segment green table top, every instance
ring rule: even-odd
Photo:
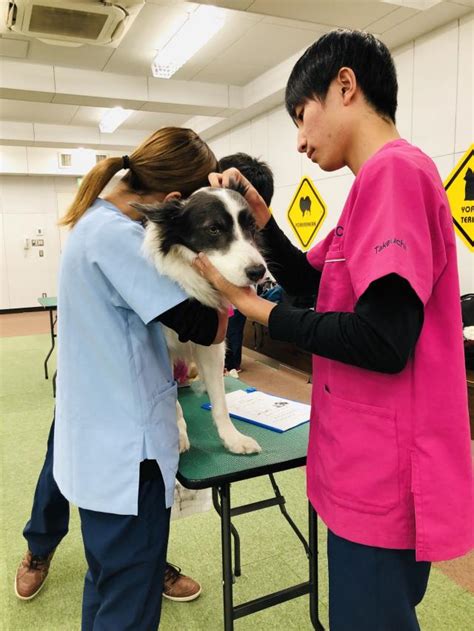
[[[57,297],[38,297],[37,300],[42,307],[49,309],[53,309],[57,308]]]
[[[202,409],[201,405],[210,401],[207,395],[197,396],[190,388],[180,388],[179,393],[179,400],[182,406],[187,425],[191,447],[189,451],[181,455],[177,478],[187,488],[200,489],[250,478],[274,472],[290,469],[305,464],[309,429],[309,422],[282,433],[273,431],[236,419],[232,419],[237,429],[257,440],[262,448],[261,454],[245,455],[238,455],[228,452],[221,443],[214,425],[210,411]],[[227,392],[247,388],[246,383],[226,376],[225,383]]]

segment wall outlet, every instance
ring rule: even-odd
[[[42,296],[43,298],[47,297],[47,293],[46,292],[42,292]]]

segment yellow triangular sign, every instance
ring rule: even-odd
[[[458,234],[470,250],[474,252],[474,143],[463,156],[451,172],[446,180],[444,184],[450,206],[455,228]]]
[[[299,184],[295,195],[287,211],[287,217],[290,224],[297,237],[304,249],[308,249],[320,228],[326,215],[326,206],[314,184],[309,177],[303,176]]]

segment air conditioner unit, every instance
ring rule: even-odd
[[[6,21],[8,29],[17,33],[33,37],[50,44],[73,46],[79,46],[85,44],[107,45],[117,41],[122,37],[144,4],[144,0],[11,0],[8,5]]]

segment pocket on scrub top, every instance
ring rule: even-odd
[[[345,256],[343,250],[337,249],[329,248],[325,258],[318,295],[317,310],[322,312],[331,311],[348,311],[352,312],[354,308],[355,299],[350,276]]]
[[[151,398],[151,407],[150,422],[155,423],[170,416],[176,419],[176,411],[177,389],[176,382],[164,388],[157,389],[153,394]]]
[[[317,427],[317,446],[318,458],[316,464],[320,481],[335,503],[364,513],[383,514],[387,512],[399,502],[399,481],[396,415],[394,411],[386,408],[350,401],[331,394],[325,385],[319,413],[319,421]]]
[[[175,383],[171,385],[156,391],[152,397],[151,404],[145,427],[146,439],[147,444],[152,445],[149,453],[161,453],[165,450],[178,453],[178,445],[179,437],[177,423],[176,403],[177,397],[177,387]],[[159,461],[161,468],[165,463]],[[166,475],[162,468],[163,475]]]

